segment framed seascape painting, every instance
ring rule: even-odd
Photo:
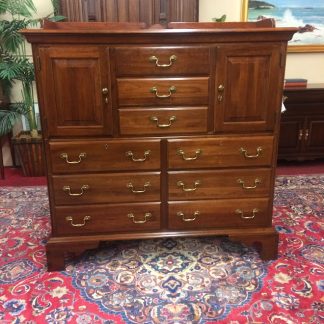
[[[299,27],[299,32],[294,35],[293,39],[289,41],[288,52],[324,52],[324,0],[270,0],[264,1],[242,0],[242,19],[246,21],[253,21],[267,18],[271,18],[275,19],[277,27]]]

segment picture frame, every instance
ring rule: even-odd
[[[319,21],[324,22],[324,1],[320,0],[275,0],[259,1],[263,6],[265,2],[270,5],[274,5],[276,7],[272,8],[266,6],[255,9],[251,9],[249,5],[252,0],[242,0],[241,19],[243,21],[255,21],[260,15],[269,18],[275,18],[277,27],[301,27],[306,31],[302,33],[296,33],[293,38],[288,44],[288,52],[324,52],[324,23],[319,23]],[[323,5],[317,9],[316,5],[322,1]],[[312,19],[317,19],[313,21]]]

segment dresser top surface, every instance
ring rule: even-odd
[[[27,38],[30,42],[39,42],[40,36],[42,40],[48,36],[49,38],[65,36],[74,37],[92,37],[95,35],[99,37],[123,37],[121,36],[130,37],[138,36],[141,37],[157,37],[169,35],[171,37],[183,36],[190,35],[190,37],[203,35],[207,37],[239,37],[245,34],[249,37],[253,35],[261,38],[258,40],[265,40],[265,36],[269,41],[276,40],[288,41],[297,30],[297,28],[276,28],[269,22],[260,21],[262,22],[239,22],[217,23],[204,22],[188,23],[170,23],[166,26],[158,25],[153,25],[148,28],[142,23],[83,23],[64,22],[59,23],[47,22],[40,28],[25,29],[21,31]]]

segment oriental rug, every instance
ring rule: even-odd
[[[65,271],[50,273],[46,272],[45,244],[50,232],[48,200],[46,186],[26,187],[0,187],[0,323],[92,323],[116,324],[121,323],[159,323],[163,324],[214,323],[238,324],[243,323],[283,323],[296,324],[323,323],[324,319],[324,175],[277,177],[276,184],[273,223],[280,234],[279,259],[263,263],[254,250],[222,238],[186,238],[128,241],[110,243],[95,251],[88,251],[77,260],[68,260]]]

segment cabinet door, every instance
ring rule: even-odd
[[[238,44],[219,47],[218,49],[216,71],[215,108],[215,131],[270,131],[274,128],[276,112],[278,111],[282,94],[282,87],[281,83],[283,70],[280,64],[280,51],[277,45],[259,45],[255,44],[245,45]]]
[[[316,115],[318,116],[313,116],[307,117],[307,121],[304,133],[305,147],[304,146],[305,153],[312,153],[318,155],[324,156],[324,115]]]
[[[41,84],[43,96],[42,99],[43,105],[42,109],[43,115],[44,129],[48,136],[80,136],[103,135],[111,134],[112,122],[112,118],[109,89],[110,89],[106,64],[106,53],[105,49],[97,46],[78,46],[68,47],[64,45],[40,49],[41,68],[40,70]]]
[[[279,143],[278,154],[279,158],[283,158],[290,155],[299,154],[302,148],[303,144],[303,133],[305,118],[303,117],[287,116],[283,116],[281,120],[280,127]]]

